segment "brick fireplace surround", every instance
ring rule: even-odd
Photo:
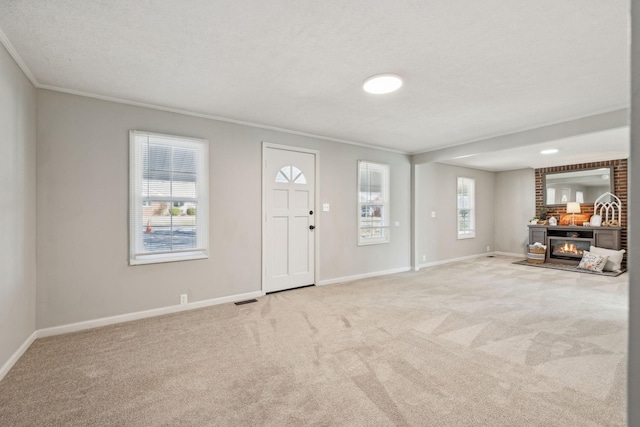
[[[612,166],[614,171],[614,189],[613,193],[620,199],[622,204],[621,211],[621,248],[627,250],[627,210],[628,206],[627,191],[628,184],[627,171],[627,159],[615,160],[560,166],[536,169],[535,170],[536,210],[536,216],[544,206],[544,200],[545,192],[543,188],[543,177],[545,173],[565,172],[584,169],[606,167]],[[548,207],[547,217],[554,216],[559,219],[561,213],[566,213],[566,206]],[[581,213],[594,214],[593,203],[588,204],[581,204]]]

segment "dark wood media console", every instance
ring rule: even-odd
[[[582,251],[589,250],[590,245],[608,249],[621,250],[621,227],[606,227],[562,226],[536,225],[528,225],[529,229],[529,244],[533,244],[537,242],[543,243],[547,246],[547,250],[545,258],[545,262],[575,265],[579,264],[582,255]]]

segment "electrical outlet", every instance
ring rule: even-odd
[[[431,217],[434,218],[436,217],[436,212],[434,211],[431,212]]]
[[[422,262],[426,262],[426,255],[423,255],[422,258]]]
[[[486,248],[486,252],[490,252],[490,246],[487,246]]]
[[[180,304],[183,305],[187,304],[188,302],[188,295],[186,294],[181,294],[180,297]]]

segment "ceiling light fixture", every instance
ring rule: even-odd
[[[556,149],[545,149],[547,150],[542,150],[540,153],[544,155],[550,154],[554,154],[558,152],[560,150]]]
[[[403,83],[401,77],[395,74],[379,74],[370,77],[365,80],[363,84],[363,89],[367,92],[373,94],[384,94],[389,93],[395,91],[401,87]]]

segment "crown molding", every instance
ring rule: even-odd
[[[39,84],[37,80],[31,71],[16,50],[9,40],[5,33],[4,33],[0,27],[0,42],[5,48],[25,75],[36,88],[38,88]]]
[[[302,136],[362,147],[399,154],[408,155],[411,154],[404,151],[358,142],[336,138],[279,127],[239,120],[218,116],[181,109],[113,97],[70,89],[50,85],[40,84],[0,27],[0,42],[5,48],[25,75],[36,88],[49,90],[118,103],[179,114],[241,125],[256,128],[280,132]]]
[[[49,85],[37,84],[36,88],[59,92],[79,96],[102,100],[122,104],[151,109],[195,117],[235,124],[256,128],[280,132],[308,137],[372,149],[406,155],[410,153],[399,150],[352,141],[346,140],[315,134],[284,128],[234,119],[170,107],[119,98],[91,93]]]

